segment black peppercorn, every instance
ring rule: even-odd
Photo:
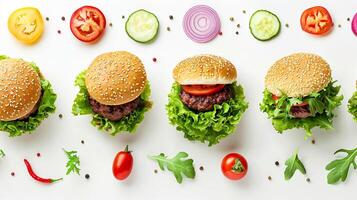
[[[280,163],[277,161],[275,163],[276,166],[279,166]]]

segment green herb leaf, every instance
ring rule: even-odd
[[[298,151],[296,150],[294,154],[285,162],[286,168],[284,172],[285,181],[286,180],[288,180],[292,178],[296,171],[297,170],[298,170],[303,174],[305,175],[306,174],[306,170],[303,164],[298,157]]]
[[[1,148],[0,151],[0,158],[4,158],[5,156],[5,154],[3,150]]]
[[[166,107],[168,117],[171,124],[175,125],[177,130],[184,132],[184,137],[190,140],[199,141],[203,143],[207,142],[209,146],[219,143],[220,140],[226,137],[234,132],[237,125],[240,121],[243,114],[248,107],[248,104],[245,99],[243,88],[235,82],[231,85],[234,95],[234,97],[227,101],[219,105],[214,105],[213,110],[205,112],[196,112],[188,108],[182,101],[180,97],[181,88],[180,84],[176,83],[173,84],[169,97],[169,101]]]
[[[80,175],[80,167],[79,169],[80,164],[80,160],[77,154],[77,151],[67,151],[64,149],[63,149],[66,155],[67,155],[68,161],[66,165],[67,170],[66,175],[68,175],[72,172],[77,174]]]
[[[272,94],[267,90],[264,91],[264,97],[262,102],[260,105],[260,110],[268,114],[268,118],[272,118],[272,123],[274,127],[278,133],[283,133],[285,130],[295,128],[302,128],[306,131],[306,136],[309,137],[312,135],[312,129],[315,127],[319,127],[325,129],[332,129],[333,127],[332,123],[334,116],[333,110],[340,106],[343,99],[343,95],[338,95],[340,90],[340,86],[334,86],[335,81],[331,81],[323,90],[317,93],[313,93],[308,96],[298,98],[290,97],[283,95],[276,101],[272,99]],[[291,115],[290,111],[292,106],[296,104],[303,102],[307,102],[309,105],[309,109],[312,116],[302,119],[298,119]],[[357,113],[357,99],[356,102],[356,109],[351,111]]]
[[[348,108],[349,112],[353,115],[355,121],[357,122],[357,90],[349,100],[348,104]]]
[[[182,183],[183,178],[182,174],[183,175],[188,178],[194,179],[195,175],[195,170],[193,164],[193,160],[191,159],[187,159],[188,155],[187,153],[183,152],[179,152],[174,158],[170,159],[167,158],[164,153],[160,153],[159,155],[155,156],[150,156],[151,159],[157,161],[161,170],[165,170],[165,167],[174,174],[175,178],[178,183]]]
[[[134,132],[140,123],[144,118],[144,113],[151,109],[153,103],[149,100],[151,92],[149,83],[146,84],[144,91],[140,94],[140,99],[143,105],[134,111],[129,115],[125,117],[118,121],[112,121],[97,114],[93,112],[88,100],[89,95],[85,83],[85,75],[86,71],[82,71],[77,77],[75,81],[75,86],[78,86],[80,90],[79,91],[74,101],[72,108],[72,113],[75,115],[93,115],[92,119],[91,124],[101,130],[108,132],[112,135],[116,135],[118,133],[123,131]]]
[[[340,159],[336,159],[332,161],[326,166],[326,170],[330,171],[327,176],[327,183],[332,184],[336,183],[341,180],[343,183],[346,179],[351,165],[356,169],[357,169],[357,165],[355,161],[355,159],[357,155],[357,148],[350,150],[344,149],[340,149],[333,154],[343,153],[347,153],[346,157]]]

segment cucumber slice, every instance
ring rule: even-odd
[[[281,26],[279,18],[273,13],[269,11],[265,10],[258,10],[250,17],[249,27],[252,34],[255,38],[261,41],[265,41],[270,40],[279,34],[280,30],[280,26]]]
[[[156,16],[152,13],[142,9],[141,9],[132,13],[128,18],[126,22],[125,27],[127,33],[129,37],[136,41],[140,43],[148,43],[154,40],[158,34],[159,28],[159,22]]]

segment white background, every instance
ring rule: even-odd
[[[351,170],[347,182],[333,186],[327,184],[325,167],[328,162],[334,158],[333,152],[341,147],[352,148],[357,146],[356,124],[347,112],[347,100],[355,89],[355,83],[357,71],[357,37],[351,32],[348,17],[352,18],[357,9],[357,4],[355,0],[334,1],[330,0],[318,1],[296,0],[292,1],[280,0],[263,1],[259,0],[172,1],[138,0],[74,1],[0,0],[0,53],[36,62],[46,77],[51,81],[58,96],[56,113],[43,123],[34,134],[9,139],[5,133],[0,135],[0,148],[5,149],[6,159],[0,159],[0,199],[168,199],[301,199],[341,199],[354,198],[357,184],[357,172]],[[188,141],[169,124],[166,116],[165,107],[167,96],[173,81],[171,74],[173,68],[181,59],[201,53],[209,53],[224,56],[236,65],[238,72],[238,82],[243,85],[249,105],[236,132],[214,147]],[[333,71],[333,76],[342,86],[342,92],[345,98],[335,121],[335,130],[329,131],[314,130],[315,145],[311,144],[311,139],[304,140],[304,130],[291,130],[282,135],[275,133],[270,121],[258,110],[264,87],[264,77],[267,70],[275,60],[295,52],[310,52],[319,54],[329,62]],[[145,65],[152,88],[153,109],[147,113],[143,122],[135,135],[124,134],[113,137],[98,131],[90,125],[90,116],[73,117],[71,113],[72,102],[78,90],[72,85],[76,75],[88,66],[98,54],[115,50],[127,50],[139,56]],[[187,9],[199,3],[211,5],[221,17],[223,35],[206,44],[197,44],[188,39],[184,33],[181,25],[183,16]],[[73,37],[69,29],[69,18],[74,10],[86,3],[99,7],[106,16],[108,23],[113,23],[113,27],[108,26],[104,37],[94,45],[83,44]],[[45,23],[45,32],[40,41],[32,46],[23,45],[14,39],[7,30],[7,18],[12,11],[23,6],[34,6],[39,8],[44,18],[49,17],[50,21]],[[146,45],[139,44],[129,39],[124,30],[125,21],[120,17],[140,8],[144,8],[157,14],[161,25],[161,32],[154,44]],[[169,172],[154,173],[154,169],[159,169],[157,164],[146,156],[164,152],[171,157],[180,151],[186,151],[193,158],[197,177],[193,180],[185,179],[181,185],[176,183],[174,176]],[[299,20],[301,11],[313,5],[322,5],[329,9],[336,26],[330,34],[322,38],[309,35],[300,29]],[[248,25],[250,15],[256,10],[260,8],[270,10],[278,15],[282,23],[281,35],[269,42],[259,42],[250,35]],[[66,171],[65,164],[67,160],[61,148],[72,150],[78,150],[81,161],[81,176],[73,175],[65,176],[63,181],[52,185],[46,185],[33,181],[26,171],[23,158],[29,159],[35,170],[44,177],[62,177]],[[238,152],[246,156],[249,163],[249,173],[243,181],[233,182],[223,177],[220,170],[220,163],[223,156],[230,152]],[[130,177],[124,182],[119,182],[112,177],[111,164],[116,153],[123,148],[128,143],[134,155],[134,168]],[[307,170],[307,176],[298,173],[288,182],[283,179],[284,162],[297,147]],[[86,173],[91,175],[90,181],[83,178]],[[281,163],[278,168],[274,164],[277,159]],[[228,19],[232,16],[236,19],[233,23]],[[57,115],[61,113],[65,116],[61,120]],[[174,15],[174,21],[169,20],[169,15]],[[167,26],[171,26],[171,32],[166,31]],[[41,158],[36,157],[37,152],[41,152]],[[15,178],[11,176],[10,172],[16,172]],[[153,57],[158,59],[157,63],[152,62]],[[311,183],[305,182],[307,177],[311,179]],[[66,17],[65,23],[61,19],[62,15]],[[235,28],[237,23],[241,25],[240,29]],[[268,181],[268,176],[272,176],[272,181]],[[202,164],[204,171],[198,169]],[[62,30],[60,36],[56,30]],[[290,28],[284,27],[287,22]],[[86,144],[81,144],[82,138]],[[239,35],[234,34],[238,29]]]

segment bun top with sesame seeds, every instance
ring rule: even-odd
[[[280,96],[285,93],[289,97],[302,97],[310,95],[311,93],[318,92],[322,90],[328,85],[331,80],[331,70],[328,63],[322,58],[320,56],[308,53],[297,53],[285,57],[277,61],[273,65],[269,70],[265,78],[265,86],[268,91],[275,95]]]
[[[218,56],[210,55],[200,55],[198,56],[191,57],[182,61],[174,68],[173,72],[173,76],[176,81],[181,85],[214,84],[228,84],[232,83],[236,80],[237,76],[237,72],[235,66],[229,61],[224,58]]]
[[[32,68],[31,64],[20,59],[12,59],[8,58],[6,59],[0,60],[0,121],[11,121],[19,119],[29,114],[33,110],[40,98],[41,94],[41,87],[39,74]]]
[[[119,105],[127,103],[139,97],[143,91],[147,83],[146,73],[142,62],[137,56],[125,51],[117,51],[113,52],[105,53],[96,57],[87,70],[86,73],[85,81],[88,92],[91,97],[100,103],[106,105]]]

